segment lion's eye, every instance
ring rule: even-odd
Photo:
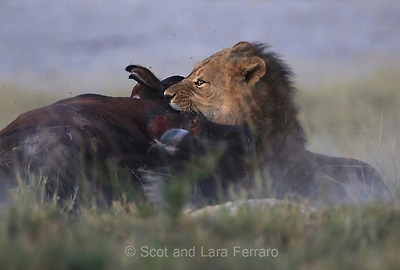
[[[196,86],[199,87],[206,83],[204,80],[198,79],[195,83]]]

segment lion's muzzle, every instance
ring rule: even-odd
[[[175,102],[174,101],[175,96],[176,98],[177,93],[174,87],[170,87],[164,91],[164,97],[170,99],[170,103],[169,103],[172,108],[176,110],[180,111],[183,109]]]
[[[174,87],[171,87],[167,88],[164,92],[164,97],[168,98],[172,98],[171,99],[176,95],[176,91],[175,91]]]

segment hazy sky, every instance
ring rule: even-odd
[[[224,47],[229,47],[242,40],[268,42],[296,72],[298,82],[308,84],[328,80],[334,80],[349,76],[362,76],[385,65],[394,68],[400,67],[400,1],[235,1],[231,0],[209,1],[152,1],[146,0],[64,1],[2,0],[0,4],[0,79],[3,84],[11,82],[22,84],[34,82],[46,90],[60,84],[59,91],[67,91],[72,88],[77,92],[87,92],[86,88],[95,89],[104,93],[106,86],[131,87],[123,68],[130,63],[140,64],[149,67],[161,78],[175,74],[187,75],[195,63]]]

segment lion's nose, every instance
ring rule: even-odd
[[[177,94],[174,92],[168,92],[168,90],[165,90],[164,93],[164,97],[168,98],[172,98]]]

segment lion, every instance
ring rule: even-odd
[[[378,172],[371,166],[361,161],[353,159],[334,157],[313,153],[306,149],[306,136],[298,118],[299,112],[299,107],[295,100],[297,90],[293,83],[293,71],[274,53],[269,51],[269,47],[259,43],[240,42],[231,48],[224,49],[196,64],[192,72],[180,82],[166,89],[164,95],[170,98],[170,105],[173,109],[187,113],[194,113],[204,116],[207,120],[224,125],[236,125],[246,127],[254,138],[254,164],[265,171],[264,177],[272,180],[274,193],[279,197],[290,195],[305,197],[313,201],[320,199],[325,202],[333,203],[369,199],[385,189],[384,183]]]

